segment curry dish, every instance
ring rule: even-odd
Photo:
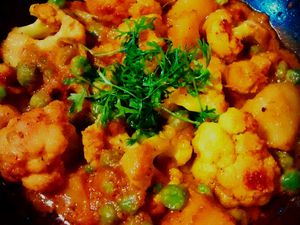
[[[300,189],[299,155],[300,151],[299,133],[300,115],[300,65],[296,56],[282,47],[275,33],[270,26],[266,15],[256,12],[240,1],[216,0],[93,0],[77,1],[49,0],[48,3],[30,5],[30,14],[37,18],[35,22],[26,26],[13,28],[1,45],[0,84],[0,174],[8,182],[21,183],[26,197],[39,212],[50,213],[55,212],[64,224],[85,225],[149,225],[153,224],[170,225],[213,225],[254,224],[261,216],[261,207],[268,204],[274,197],[283,194],[296,197]]]

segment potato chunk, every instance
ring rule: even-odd
[[[175,47],[188,48],[195,46],[197,42],[200,37],[199,31],[207,15],[216,9],[217,5],[215,1],[195,0],[178,0],[173,6],[169,12],[167,16],[168,21],[169,25],[168,37],[172,40]]]
[[[182,211],[176,212],[169,212],[163,220],[162,225],[219,225],[231,225],[235,224],[233,219],[227,214],[222,210],[220,206],[207,197],[195,193],[191,193],[190,199],[186,206]]]
[[[258,122],[260,135],[262,135],[267,141],[267,145],[272,148],[276,148],[287,151],[291,149],[295,141],[298,131],[300,123],[300,96],[296,87],[288,83],[279,83],[277,84],[270,84],[257,94],[255,98],[247,101],[243,107],[243,110],[251,113]]]

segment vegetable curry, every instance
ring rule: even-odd
[[[299,131],[300,119],[300,65],[296,56],[282,47],[275,33],[270,26],[266,15],[253,11],[243,3],[233,0],[91,0],[79,1],[49,0],[48,3],[30,5],[30,14],[37,18],[35,22],[26,26],[13,28],[1,45],[0,84],[0,174],[8,182],[19,183],[23,187],[25,196],[41,213],[57,213],[63,224],[86,225],[148,225],[152,224],[171,225],[212,225],[255,224],[262,214],[261,207],[268,204],[274,197],[282,195],[298,196],[300,188],[299,155],[300,151]]]

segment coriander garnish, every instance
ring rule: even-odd
[[[98,76],[89,76],[83,78],[84,75],[72,78],[72,82],[81,83],[87,83],[98,90],[88,95],[84,88],[81,93],[73,94],[68,98],[73,101],[73,107],[70,109],[80,111],[83,103],[83,99],[89,99],[92,104],[93,112],[97,117],[101,124],[105,126],[109,121],[120,118],[125,119],[129,127],[134,131],[142,136],[145,134],[152,134],[159,131],[160,114],[164,111],[185,121],[198,125],[204,121],[209,120],[215,120],[217,116],[214,109],[210,109],[201,106],[201,112],[197,113],[193,113],[193,119],[185,117],[164,107],[163,103],[170,93],[170,88],[176,89],[182,87],[186,88],[189,94],[195,96],[199,96],[199,92],[209,83],[210,73],[207,67],[209,63],[211,55],[209,47],[205,41],[199,41],[199,47],[191,50],[183,50],[178,48],[174,48],[171,41],[165,39],[166,45],[166,51],[155,42],[148,42],[149,49],[144,50],[139,47],[139,36],[142,31],[149,29],[153,29],[153,19],[144,17],[135,21],[131,21],[132,25],[128,32],[120,32],[120,37],[123,41],[120,52],[124,53],[124,58],[122,63],[117,63],[110,67],[104,68],[100,68],[97,72]],[[196,60],[200,53],[205,57],[206,63],[205,67]],[[154,69],[150,70],[147,67],[150,63]]]

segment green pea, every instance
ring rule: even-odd
[[[93,173],[94,172],[94,168],[90,165],[85,165],[84,167],[84,171],[89,174]]]
[[[108,194],[112,194],[115,190],[115,186],[113,182],[108,180],[104,180],[102,183],[102,187],[105,193]]]
[[[295,84],[300,84],[300,70],[296,69],[289,69],[287,72],[286,76],[288,81],[289,81]]]
[[[49,96],[45,95],[47,94],[43,92],[38,92],[33,95],[32,96],[29,103],[30,107],[35,108],[40,108],[46,106],[50,101],[50,100]]]
[[[295,191],[299,189],[300,189],[300,172],[296,170],[288,170],[290,171],[286,171],[281,177],[281,185],[284,190],[291,191]]]
[[[6,94],[6,90],[5,87],[1,86],[0,87],[0,102],[5,98],[7,93]]]
[[[172,210],[180,210],[185,204],[187,200],[187,193],[183,187],[176,185],[171,184],[166,186],[161,190],[160,195],[160,199],[163,205],[168,208]]]
[[[228,3],[228,0],[216,0],[216,3],[220,5],[224,5],[224,4]]]
[[[260,51],[261,53],[261,47],[258,45],[252,45],[250,48],[250,55],[254,55],[259,53]]]
[[[153,225],[153,224],[151,220],[151,219],[143,217],[138,214],[138,215],[135,216],[131,218],[129,217],[128,221],[127,219],[126,222],[122,225]]]
[[[132,194],[125,196],[119,201],[119,205],[122,211],[129,214],[133,214],[137,211],[139,207],[138,202],[138,198],[136,194]]]
[[[67,0],[48,0],[48,4],[49,3],[53,4],[59,7],[60,8],[61,8],[65,5],[66,1]]]
[[[106,150],[108,151],[103,151],[101,154],[100,158],[100,162],[101,166],[105,166],[112,167],[116,165],[119,161],[121,156],[120,155],[118,152],[111,150]]]
[[[19,63],[16,68],[17,78],[18,82],[23,86],[27,86],[31,84],[36,78],[36,72],[37,68],[36,65],[28,63]]]
[[[278,157],[279,162],[282,168],[286,170],[287,169],[291,168],[292,167],[294,162],[293,157],[290,156],[287,152],[277,151],[276,154]]]
[[[71,60],[71,64],[70,71],[74,76],[79,76],[84,75],[91,72],[92,70],[92,68],[87,58],[83,56],[76,56]]]
[[[275,73],[277,78],[280,80],[284,80],[285,77],[288,69],[288,64],[284,61],[280,61],[280,62],[277,66],[276,71]]]
[[[212,195],[211,189],[206,185],[204,184],[199,184],[197,188],[198,192],[201,194],[208,195]]]
[[[118,219],[117,212],[112,204],[106,204],[99,209],[100,219],[102,224],[107,225],[114,224]]]

